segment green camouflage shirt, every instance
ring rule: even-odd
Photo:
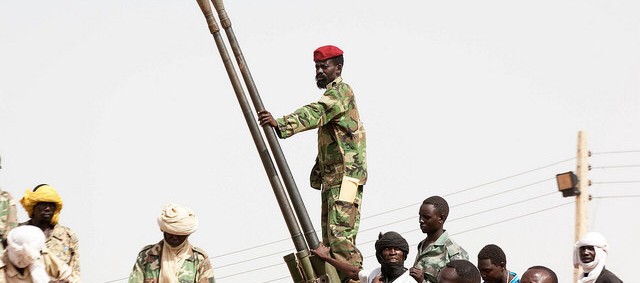
[[[139,254],[129,278],[129,283],[158,283],[160,274],[163,240],[158,243],[153,245],[145,246]],[[181,283],[215,283],[212,266],[206,253],[197,247],[193,247],[191,253],[190,257],[185,260],[178,275],[178,281]]]
[[[7,238],[9,231],[17,226],[17,214],[15,202],[11,195],[7,192],[0,189],[0,248],[4,249],[3,243]]]
[[[448,237],[448,233],[445,231],[435,242],[423,248],[423,246],[426,239],[419,243],[418,248],[418,254],[413,266],[422,270],[424,274],[424,278],[425,282],[438,283],[437,279],[439,272],[443,269],[446,264],[452,260],[462,259],[469,260],[469,255],[465,250]]]
[[[80,269],[79,248],[78,239],[74,231],[67,227],[59,224],[56,224],[50,233],[46,240],[46,246],[50,254],[54,255],[71,267],[73,280],[80,280]],[[29,221],[18,224],[21,226],[24,225],[30,225]]]
[[[326,90],[320,100],[302,107],[290,114],[278,119],[278,134],[280,138],[287,138],[295,134],[311,129],[318,128],[318,153],[314,167],[311,173],[311,187],[318,189],[322,186],[327,188],[341,184],[343,176],[351,177],[359,180],[359,185],[365,185],[367,178],[366,153],[366,136],[364,127],[360,119],[354,95],[350,86],[343,82],[342,78],[338,77],[328,85]]]

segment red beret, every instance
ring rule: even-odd
[[[320,61],[339,56],[343,54],[343,51],[337,47],[332,45],[327,45],[318,48],[314,51],[313,56],[314,54],[314,61]]]

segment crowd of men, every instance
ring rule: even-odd
[[[399,233],[392,231],[381,233],[375,244],[376,257],[380,265],[370,272],[365,269],[331,257],[329,249],[322,245],[310,252],[334,266],[340,272],[352,279],[363,283],[382,282],[411,283],[420,283],[424,282],[439,283],[558,283],[558,279],[554,271],[544,266],[531,266],[520,276],[515,272],[507,268],[507,261],[505,253],[498,245],[488,244],[478,252],[476,264],[470,261],[469,254],[448,235],[444,227],[449,211],[449,207],[445,199],[439,196],[433,196],[424,200],[419,210],[419,219],[420,229],[428,236],[418,244],[415,260],[410,268],[405,267],[409,247],[407,242]],[[576,283],[622,283],[620,279],[605,267],[608,244],[602,233],[588,232],[576,243],[574,249],[574,264],[583,271]]]

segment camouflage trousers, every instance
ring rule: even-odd
[[[322,205],[321,216],[322,238],[323,244],[331,249],[332,258],[349,262],[355,266],[362,267],[363,259],[361,252],[356,247],[356,238],[359,227],[360,217],[360,209],[362,198],[363,186],[358,186],[355,198],[351,201],[339,199],[340,193],[340,185],[324,189],[321,193]],[[343,282],[350,282],[344,275],[339,272],[339,275]]]

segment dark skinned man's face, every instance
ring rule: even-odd
[[[56,209],[56,204],[52,202],[38,202],[38,203],[34,205],[32,217],[33,222],[48,222],[50,223],[54,213]]]
[[[482,277],[483,281],[486,283],[496,283],[501,282],[505,278],[504,273],[504,266],[500,265],[493,264],[490,259],[479,259],[478,264],[478,268]]]
[[[176,235],[165,232],[164,233],[164,239],[170,246],[175,247],[179,246],[181,244],[187,239],[189,235]]]
[[[594,261],[596,255],[594,246],[583,246],[579,248],[579,254],[580,258],[583,263],[589,263]]]
[[[342,65],[340,64],[336,65],[331,58],[326,60],[318,61],[315,62],[315,67],[316,73],[315,77],[316,81],[316,84],[318,88],[322,89],[326,88],[326,85],[334,80],[339,77],[341,73]]]
[[[404,261],[404,252],[398,248],[392,247],[387,247],[389,248],[384,248],[382,251],[382,257],[386,263],[403,263]]]
[[[440,215],[435,207],[431,204],[424,204],[420,206],[419,215],[419,220],[420,228],[424,234],[425,233],[430,234],[435,232],[442,228],[444,221],[442,215]]]

